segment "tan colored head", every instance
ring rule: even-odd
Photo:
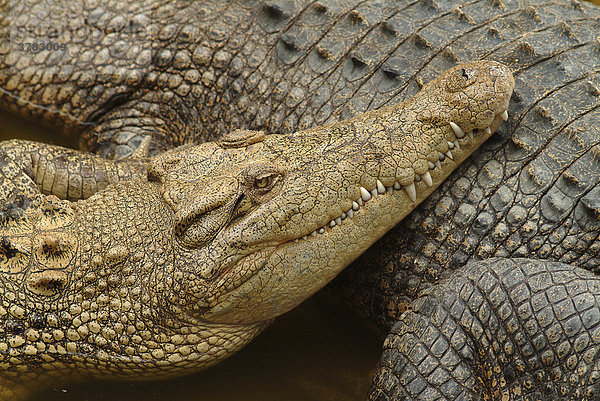
[[[292,308],[323,286],[388,230],[400,221],[507,118],[506,111],[514,84],[510,71],[497,62],[479,62],[455,67],[423,87],[422,91],[408,102],[362,115],[348,121],[287,135],[266,135],[252,131],[236,131],[219,142],[175,149],[155,159],[149,169],[149,181],[160,183],[161,196],[173,212],[173,225],[158,235],[174,236],[174,263],[183,273],[187,296],[182,306],[198,319],[209,322],[244,324],[268,320]]]
[[[136,378],[183,374],[215,364],[248,343],[273,318],[287,311],[323,286],[417,205],[504,121],[514,82],[508,69],[491,61],[458,66],[425,86],[420,93],[408,102],[358,116],[351,120],[284,136],[251,131],[235,131],[218,142],[175,149],[150,161],[147,180],[127,181],[113,185],[83,201],[70,203],[51,196],[38,198],[24,214],[13,210],[0,214],[0,268],[4,273],[0,311],[0,321],[19,319],[36,321],[37,329],[23,337],[20,331],[0,339],[0,345],[14,356],[5,372],[18,372],[19,391],[27,389],[27,381],[39,383],[42,375],[48,382],[76,374]],[[42,353],[38,337],[50,341]]]

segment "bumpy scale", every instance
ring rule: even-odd
[[[598,399],[600,384],[600,364],[597,359],[600,346],[600,280],[597,275],[583,269],[557,262],[524,259],[491,258],[481,262],[471,262],[437,285],[428,289],[399,320],[385,341],[381,368],[374,380],[374,389],[370,396],[372,400],[593,400]]]
[[[2,397],[15,398],[32,386],[77,375],[119,378],[173,376],[210,366],[239,349],[271,321],[315,292],[405,216],[503,122],[515,82],[509,70],[495,61],[459,65],[428,84],[411,100],[342,122],[285,135],[265,135],[259,131],[236,130],[216,142],[178,148],[153,158],[147,166],[147,178],[121,182],[110,186],[85,200],[72,203],[52,195],[35,195],[25,212],[13,205],[2,213],[0,260],[2,290],[0,313],[4,329],[0,342]],[[21,143],[8,142],[4,183],[20,168],[46,193],[50,187],[64,189],[77,175],[54,175],[54,183],[45,184],[31,164],[19,165],[15,156]],[[80,153],[63,159],[68,172],[81,165]],[[14,185],[2,185],[3,197],[14,193]]]

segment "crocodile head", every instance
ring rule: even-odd
[[[236,131],[214,143],[178,148],[154,158],[148,166],[148,179],[117,183],[83,201],[71,203],[52,196],[38,199],[24,213],[15,207],[0,214],[0,268],[3,290],[0,294],[0,319],[5,323],[0,345],[46,375],[84,366],[89,373],[124,377],[182,373],[214,364],[247,343],[273,318],[284,313],[319,289],[407,214],[507,118],[506,111],[514,83],[509,69],[491,61],[456,66],[425,86],[413,99],[341,122],[288,135],[266,135],[257,131]],[[24,337],[22,327],[32,327]]]
[[[506,109],[515,84],[510,71],[498,63],[481,62],[455,67],[423,87],[420,93],[408,102],[362,115],[348,121],[286,135],[266,135],[257,131],[236,131],[217,142],[173,150],[155,159],[149,169],[149,181],[160,183],[161,196],[173,212],[173,225],[161,235],[173,236],[175,266],[185,272],[191,301],[187,306],[195,315],[212,322],[246,324],[270,319],[292,308],[323,286],[388,230],[400,221],[507,118]]]

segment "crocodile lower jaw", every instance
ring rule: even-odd
[[[370,189],[360,186],[360,198],[352,200],[352,207],[336,217],[330,220],[324,225],[301,237],[292,240],[296,243],[324,234],[343,224],[346,219],[352,219],[356,213],[360,213],[362,209],[367,203],[381,195],[398,196],[405,196],[413,205],[411,209],[416,207],[418,191],[425,191],[430,192],[441,183],[441,182],[457,165],[453,152],[462,152],[460,141],[464,141],[463,146],[471,146],[475,143],[482,143],[494,133],[503,122],[508,120],[508,113],[505,109],[496,115],[490,126],[465,133],[457,124],[450,122],[451,127],[455,135],[454,141],[448,141],[449,150],[445,153],[438,152],[438,160],[434,162],[429,161],[429,171],[421,175],[415,174],[415,180],[409,185],[401,185],[397,180],[392,186],[384,186],[380,180],[376,180],[376,187]],[[432,174],[443,175],[441,179],[433,181]],[[482,140],[474,141],[475,135],[486,137]],[[444,169],[448,171],[447,175],[442,173],[442,163],[445,163]]]

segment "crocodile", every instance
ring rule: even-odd
[[[2,105],[19,114],[50,123],[80,138],[80,148],[110,159],[158,153],[175,146],[218,138],[237,127],[284,134],[340,120],[410,98],[427,81],[460,61],[487,59],[502,62],[512,68],[517,83],[508,122],[401,225],[373,247],[337,283],[349,300],[387,329],[420,293],[452,291],[452,278],[434,287],[445,273],[480,271],[464,264],[493,256],[506,258],[525,257],[569,263],[575,272],[579,267],[594,271],[597,265],[597,164],[599,78],[598,7],[574,1],[367,1],[338,1],[208,2],[202,4],[143,2],[135,6],[109,3],[101,7],[72,5],[68,29],[97,36],[70,42],[70,32],[62,33],[72,57],[66,58],[59,52],[41,52],[35,58],[20,52],[18,48],[2,47]],[[402,398],[402,387],[416,386],[409,376],[401,376],[399,360],[407,348],[394,339],[414,329],[398,324],[391,335],[370,395],[371,399]],[[62,24],[58,16],[66,15],[39,4],[32,10],[21,4],[12,5],[14,20],[32,29],[15,32],[15,37]],[[482,382],[509,383],[516,398],[532,383],[517,383],[509,364],[487,364],[482,357],[471,366]],[[508,263],[495,259],[503,271],[524,265],[550,269],[549,278],[558,267],[530,260]],[[432,394],[445,375],[434,369],[429,383],[419,382],[423,394]],[[570,368],[560,369],[563,353],[549,362],[557,375],[566,375]],[[546,375],[535,376],[532,387],[548,381]],[[562,387],[555,393],[543,394],[547,399],[561,395]],[[467,331],[461,338],[480,338]],[[414,304],[414,312],[422,312],[421,304]]]
[[[25,210],[11,203],[3,215],[1,268],[4,273],[0,314],[4,322],[2,387],[4,398],[19,396],[33,384],[78,375],[145,378],[175,375],[212,365],[239,349],[261,331],[273,318],[289,310],[322,287],[372,243],[404,217],[505,120],[514,82],[509,69],[493,61],[458,65],[431,82],[409,101],[363,114],[346,121],[288,134],[265,135],[263,131],[237,130],[223,136],[219,141],[180,147],[152,158],[145,166],[135,159],[124,175],[116,173],[122,166],[92,156],[93,170],[117,181],[78,203],[60,199],[56,196],[81,198],[92,191],[81,179],[91,156],[76,151],[20,141],[2,142],[5,157],[3,198],[8,199],[25,181],[18,172],[30,172],[30,183],[52,194],[32,197]],[[340,242],[345,245],[343,253],[334,251]],[[45,184],[53,176],[50,192]]]

